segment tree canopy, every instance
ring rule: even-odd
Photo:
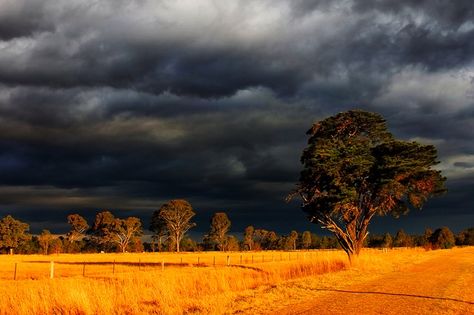
[[[352,255],[358,255],[368,232],[368,226],[374,215],[391,215],[395,217],[408,213],[411,208],[420,209],[429,198],[445,191],[444,183],[445,179],[438,170],[432,169],[437,163],[437,151],[433,145],[425,145],[412,141],[396,140],[388,130],[384,119],[380,114],[359,110],[350,110],[315,123],[307,132],[309,136],[308,144],[301,156],[303,167],[297,187],[288,197],[299,195],[302,200],[302,209],[308,214],[309,220],[333,232],[341,246],[351,259]]]
[[[67,237],[70,242],[73,242],[82,239],[84,236],[89,227],[88,223],[87,222],[83,217],[78,214],[71,214],[67,216],[68,223],[71,225],[71,231],[67,233]]]
[[[27,233],[29,229],[29,225],[13,218],[11,215],[8,215],[1,219],[0,220],[0,248],[11,249],[16,248],[24,243],[29,240],[32,236]]]
[[[166,226],[166,230],[168,237],[174,244],[177,252],[181,251],[180,250],[180,243],[187,231],[191,228],[195,226],[195,223],[191,222],[192,217],[194,217],[195,213],[190,203],[185,200],[171,200],[160,207],[159,212],[159,216]]]
[[[125,252],[132,240],[141,236],[142,234],[142,225],[140,219],[135,217],[129,217],[125,219],[115,218],[113,214],[109,211],[102,211],[96,215],[93,229],[95,233],[95,238],[98,243],[104,245],[106,249],[107,249],[114,245],[119,247],[120,251]]]
[[[211,240],[217,244],[218,249],[222,251],[226,250],[227,240],[227,235],[226,235],[230,228],[231,222],[225,212],[216,212],[211,219],[210,231],[208,236]]]

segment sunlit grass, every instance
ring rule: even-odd
[[[181,314],[185,313],[220,314],[228,312],[240,291],[281,283],[288,280],[302,277],[330,273],[348,268],[347,258],[342,251],[277,252],[223,253],[173,253],[53,255],[47,256],[38,255],[24,256],[0,256],[0,314],[167,314]],[[417,249],[384,251],[368,250],[363,252],[356,267],[365,272],[382,272],[400,269],[411,262],[428,259],[432,253]],[[50,260],[54,261],[54,279],[50,279]],[[17,263],[17,280],[13,280],[14,264]]]

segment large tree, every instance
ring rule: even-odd
[[[112,235],[111,230],[114,223],[115,218],[113,214],[109,211],[105,210],[97,213],[95,218],[94,223],[92,230],[93,231],[92,235],[92,239],[96,244],[101,245],[102,249],[106,251],[110,250],[113,245],[112,238],[111,240]]]
[[[378,114],[360,110],[350,110],[315,123],[307,133],[310,137],[301,157],[303,168],[297,188],[289,195],[289,199],[296,195],[302,198],[302,208],[308,215],[310,221],[319,224],[333,233],[351,261],[354,255],[358,255],[368,234],[368,227],[371,220],[375,215],[392,215],[396,217],[408,213],[411,208],[420,209],[427,199],[445,191],[444,185],[445,179],[438,170],[432,169],[437,163],[437,152],[433,145],[423,145],[416,142],[395,139],[388,130],[384,118]]]
[[[180,243],[187,231],[196,225],[190,221],[194,217],[195,213],[190,203],[185,200],[172,200],[160,206],[159,215],[166,225],[166,229],[168,236],[169,240],[174,244],[177,252],[181,251],[180,250]]]
[[[31,235],[28,234],[29,226],[28,224],[15,219],[10,215],[8,215],[0,220],[0,247],[11,251],[31,239]]]
[[[231,222],[225,212],[218,212],[213,215],[211,220],[210,231],[208,237],[217,245],[218,249],[222,251],[226,250],[227,236],[227,232],[230,230]]]

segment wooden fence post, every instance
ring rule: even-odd
[[[215,268],[216,262],[216,258],[214,255],[213,260],[213,265]]]
[[[242,255],[240,255],[240,264],[242,264]]]
[[[14,278],[12,279],[16,280],[17,272],[17,263],[15,263],[14,274]]]
[[[50,279],[53,279],[54,277],[54,261],[51,261],[50,264]]]
[[[230,264],[230,256],[227,256],[227,266],[231,265]]]
[[[200,257],[198,255],[197,259],[197,263],[199,266],[200,261]]]
[[[164,270],[164,258],[161,263],[161,268],[163,272]]]
[[[114,275],[115,273],[115,262],[116,262],[114,258],[113,265],[113,270],[112,271]]]
[[[83,262],[83,269],[82,276],[84,277],[85,276],[85,272],[86,266],[85,262]]]
[[[254,256],[252,254],[252,261],[251,259],[253,265],[254,261]]]

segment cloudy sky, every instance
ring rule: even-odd
[[[377,219],[372,226],[374,232],[395,231],[401,227],[410,232],[446,225],[457,231],[474,224],[474,3],[470,0],[443,1],[413,0],[269,1],[167,0],[157,1],[29,0],[0,0],[0,217],[8,214],[30,223],[33,233],[46,228],[58,233],[67,230],[66,214],[76,212],[92,219],[98,209],[109,209],[119,216],[140,216],[147,226],[152,211],[171,198],[187,198],[196,210],[197,231],[206,232],[213,211],[226,211],[233,222],[233,231],[241,231],[249,224],[283,233],[317,227],[308,223],[297,202],[286,204],[283,199],[297,181],[300,169],[299,157],[307,141],[305,132],[313,122],[347,109],[360,108],[380,113],[387,119],[389,128],[397,137],[436,145],[439,151],[440,167],[448,178],[448,195],[430,201],[423,210],[398,220],[387,218]]]

